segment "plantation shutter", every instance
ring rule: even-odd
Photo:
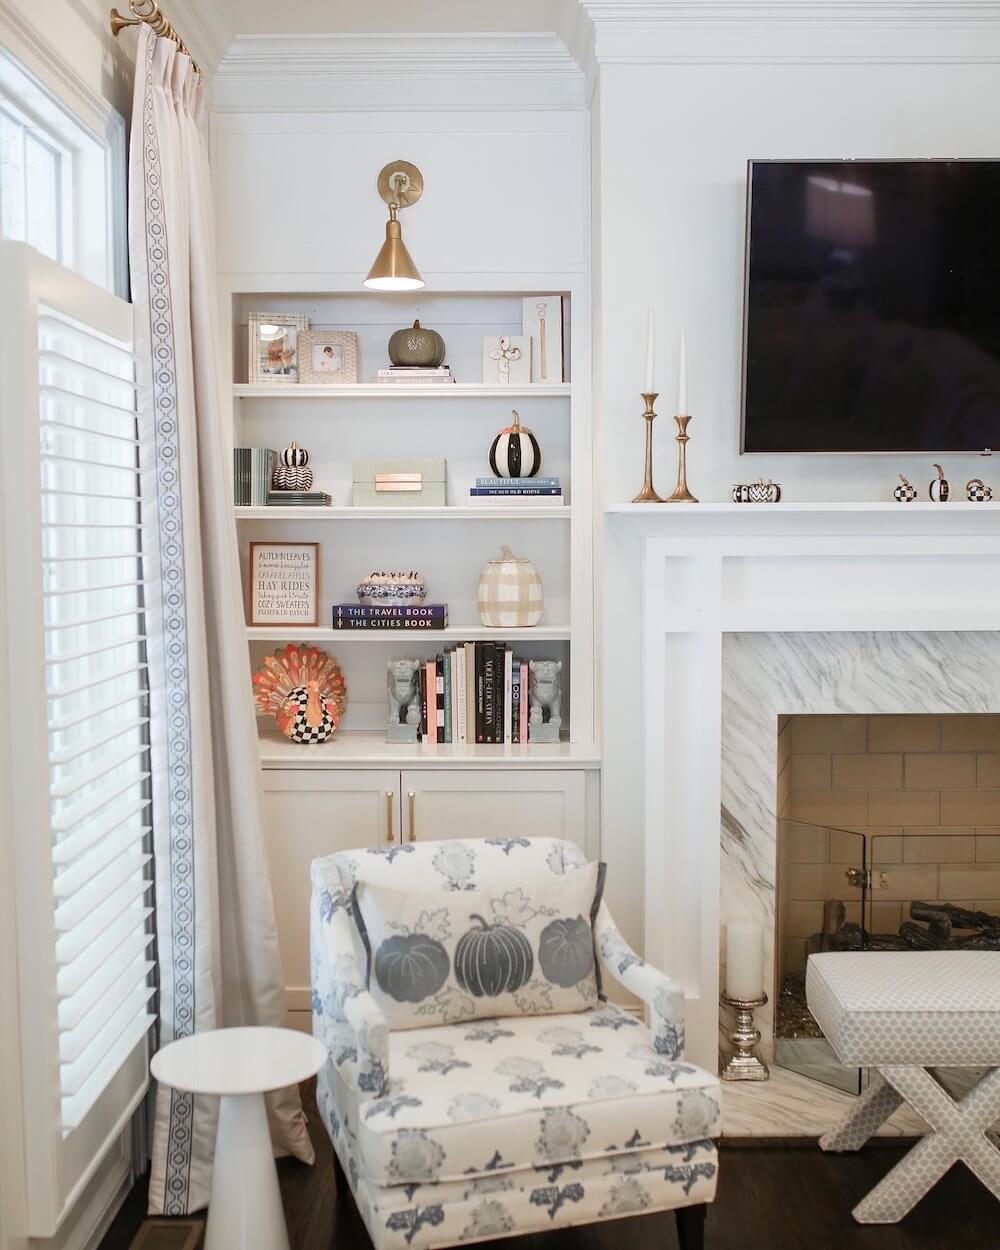
[[[18,680],[11,774],[20,781],[13,796],[22,1040],[30,1217],[34,1236],[50,1236],[104,1154],[122,1132],[147,1085],[147,1034],[155,1019],[154,942],[151,903],[150,731],[146,664],[137,398],[129,305],[17,244],[1,244],[6,333],[0,337],[4,376],[18,375],[2,414],[9,673]]]

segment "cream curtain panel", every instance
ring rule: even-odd
[[[262,831],[259,772],[232,498],[231,451],[225,443],[220,408],[210,176],[199,121],[203,88],[187,56],[143,25],[138,49],[130,157],[129,222],[132,287],[143,381],[142,464],[152,718],[153,810],[159,974],[160,1044],[203,1030],[236,1025],[281,1025],[284,1007],[273,903]],[[208,1203],[217,1111],[215,1101],[160,1087],[156,1095],[149,1212],[172,1215],[197,1210]],[[269,1106],[274,1147],[311,1163],[313,1153],[296,1089],[273,1095]]]

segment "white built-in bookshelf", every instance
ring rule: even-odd
[[[336,740],[315,749],[286,744],[269,723],[258,720],[262,761],[270,767],[457,766],[563,767],[594,759],[594,658],[589,317],[587,288],[573,276],[533,275],[530,283],[497,291],[476,280],[459,289],[390,296],[353,289],[302,289],[301,277],[278,288],[275,276],[244,276],[222,289],[231,317],[234,368],[231,388],[233,445],[283,448],[293,440],[309,450],[316,487],[334,496],[331,508],[235,507],[244,585],[251,541],[314,541],[320,544],[320,625],[314,628],[246,627],[247,646],[254,667],[273,648],[289,642],[314,642],[336,656],[347,681],[347,710]],[[521,747],[394,745],[384,743],[386,660],[403,655],[426,658],[458,643],[482,639],[504,640],[523,658],[561,658],[564,666],[564,743]],[[306,313],[313,328],[355,330],[359,337],[359,383],[351,385],[248,384],[247,325],[249,312]],[[483,336],[520,333],[522,296],[541,293],[564,295],[566,377],[583,381],[509,387],[481,384]],[[432,633],[337,631],[330,627],[330,605],[354,600],[356,584],[372,569],[418,569],[427,581],[429,601],[449,604],[449,628]],[[510,423],[512,407],[535,433],[544,451],[543,472],[561,477],[565,506],[469,506],[468,491],[477,476],[489,474],[488,451],[496,432]],[[541,623],[533,629],[499,631],[482,627],[475,602],[480,572],[505,544],[533,561],[542,576],[546,599]],[[447,507],[355,507],[351,498],[354,459],[442,458],[447,461]],[[373,383],[378,368],[386,366],[389,334],[417,319],[443,335],[455,385],[403,386]]]

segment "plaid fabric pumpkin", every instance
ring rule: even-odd
[[[535,566],[528,560],[514,556],[510,549],[504,545],[499,559],[489,561],[482,571],[478,591],[478,605],[483,626],[500,629],[532,627],[540,623],[543,607],[543,588],[541,578]]]

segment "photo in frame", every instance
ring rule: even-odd
[[[250,626],[274,625],[317,626],[319,621],[319,543],[297,542],[250,542],[248,581],[248,622]]]
[[[299,334],[299,382],[306,384],[357,384],[359,371],[358,336],[354,331],[320,330],[312,329]]]
[[[251,384],[270,383],[294,383],[299,381],[299,335],[309,327],[309,318],[303,315],[260,313],[250,313],[248,320],[249,342],[248,346],[249,380]]]

